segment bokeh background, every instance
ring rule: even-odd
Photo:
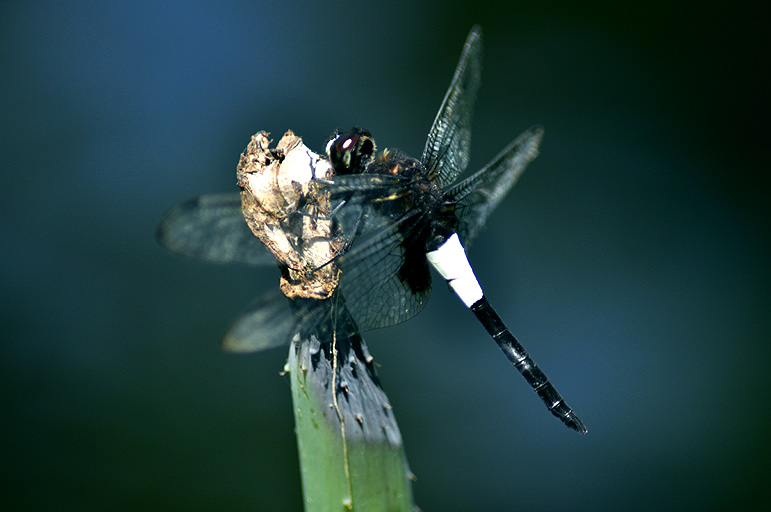
[[[238,311],[253,297],[278,283],[276,270],[210,266],[169,254],[154,242],[154,228],[165,211],[191,195],[234,190],[237,159],[253,132],[294,130],[318,151],[335,127],[367,126],[381,144],[419,155],[471,24],[480,23],[486,33],[484,70],[474,127],[472,167],[481,167],[518,133],[536,122],[547,128],[541,154],[489,222],[470,257],[492,303],[590,427],[584,438],[555,421],[455,297],[439,282],[425,312],[404,325],[366,334],[401,427],[412,470],[416,503],[425,510],[768,510],[771,464],[769,377],[769,80],[765,18],[735,2],[715,12],[657,1],[640,6],[462,2],[188,2],[95,2],[4,2],[0,10],[0,213],[0,381],[3,476],[0,503],[4,510],[301,510],[302,502],[288,379],[280,376],[286,349],[248,356],[222,353],[216,343]]]

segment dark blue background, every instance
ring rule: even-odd
[[[492,303],[590,427],[583,439],[553,419],[456,298],[439,282],[426,312],[405,325],[366,334],[402,429],[415,481],[416,502],[426,510],[760,510],[769,505],[769,326],[769,115],[765,21],[736,2],[715,13],[656,3],[644,7],[488,4],[477,2],[402,2],[373,7],[351,2],[298,3],[202,2],[4,3],[0,11],[0,160],[2,168],[0,235],[2,453],[5,469],[0,498],[7,510],[299,510],[302,504],[288,380],[280,375],[286,350],[241,357],[221,352],[216,343],[238,310],[258,293],[277,284],[276,270],[210,266],[167,254],[152,238],[160,216],[178,201],[201,193],[235,190],[235,166],[252,132],[294,130],[319,151],[333,128],[366,125],[380,143],[418,155],[472,23],[485,30],[484,74],[475,120],[472,166],[477,169],[526,127],[539,122],[547,129],[541,155],[492,218],[470,256]]]

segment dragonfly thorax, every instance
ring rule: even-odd
[[[369,131],[358,127],[353,127],[347,132],[337,131],[328,141],[325,148],[329,160],[337,175],[355,174],[380,175],[388,175],[403,179],[405,183],[400,192],[392,197],[379,198],[377,208],[382,212],[392,209],[397,212],[412,211],[420,212],[422,220],[421,238],[428,251],[434,250],[445,242],[450,235],[457,231],[459,222],[455,212],[455,202],[444,197],[442,190],[435,173],[430,172],[422,160],[410,157],[398,149],[386,149],[375,156],[376,144]]]
[[[404,179],[406,183],[404,189],[405,198],[409,199],[409,210],[417,209],[431,216],[439,212],[444,202],[442,192],[436,181],[431,179],[426,168],[420,160],[404,155],[401,151],[389,149],[385,151],[370,165],[363,171],[368,174],[383,174],[397,176]]]
[[[455,203],[446,199],[441,189],[434,177],[420,160],[407,156],[399,150],[389,149],[379,155],[363,172],[367,174],[380,174],[398,176],[408,182],[403,189],[402,196],[392,198],[391,205],[402,211],[415,211],[420,212],[425,230],[425,246],[428,251],[435,249],[457,230],[458,224],[458,219],[455,213]]]

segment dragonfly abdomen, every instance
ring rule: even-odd
[[[438,249],[427,253],[427,259],[447,281],[461,300],[475,315],[514,366],[531,386],[552,413],[568,426],[582,434],[587,432],[586,426],[565,401],[543,372],[511,332],[487,300],[474,274],[457,234],[453,233]]]
[[[585,425],[566,402],[548,378],[510,331],[484,296],[470,308],[485,327],[507,357],[530,385],[551,412],[569,427],[584,435],[588,431]]]
[[[446,241],[435,250],[427,252],[427,259],[448,283],[464,304],[469,308],[484,297],[482,290],[469,263],[457,233],[453,233]]]

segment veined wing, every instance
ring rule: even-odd
[[[275,259],[248,227],[241,209],[241,201],[239,193],[223,193],[199,196],[179,204],[166,214],[157,229],[156,236],[159,243],[172,251],[194,258],[215,263],[240,263],[252,265],[276,264]]]
[[[323,341],[332,339],[333,334],[339,337],[352,336],[358,332],[356,324],[350,321],[344,310],[346,306],[339,289],[329,299],[287,299],[277,287],[252,302],[240,315],[223,338],[220,343],[225,350],[237,352],[251,352],[265,350],[288,344],[296,336],[307,339],[311,336]]]
[[[410,207],[413,201],[409,178],[398,176],[374,174],[336,176],[324,190],[330,192],[335,217],[342,229],[349,249],[337,259],[342,270],[341,287],[349,310],[362,331],[394,325],[403,322],[419,313],[427,302],[431,288],[431,278],[425,253],[427,231],[424,212]]]
[[[409,184],[409,180],[397,175],[385,174],[374,174],[354,173],[356,174],[338,175],[330,179],[317,179],[316,182],[320,184],[323,192],[328,192],[332,201],[337,201],[351,197],[356,197],[359,201],[387,197],[399,192]]]
[[[409,211],[396,221],[364,234],[356,240],[352,248],[339,259],[342,270],[341,287],[350,312],[362,331],[399,324],[418,314],[428,301],[431,289],[431,278],[425,254],[425,225],[420,211]]]
[[[330,180],[316,180],[321,186],[322,193],[328,194],[331,205],[331,216],[337,224],[337,231],[345,240],[345,254],[350,250],[354,240],[366,235],[370,238],[398,221],[404,213],[404,208],[392,207],[393,202],[403,199],[409,200],[410,188],[410,180],[401,176],[378,174],[352,174],[336,176]]]
[[[471,121],[478,88],[480,83],[482,46],[481,29],[476,25],[468,35],[452,81],[430,131],[422,156],[423,163],[430,172],[437,173],[438,184],[443,188],[453,183],[458,174],[467,167],[469,160],[471,129]]]
[[[271,291],[252,302],[240,315],[220,342],[221,346],[226,350],[238,352],[247,352],[263,350],[288,344],[297,332],[297,326],[303,319],[300,315],[296,316],[292,314],[286,298],[276,286]]]
[[[537,157],[539,145],[543,136],[543,129],[538,125],[524,132],[496,156],[491,162],[468,178],[444,190],[445,197],[457,203],[456,212],[460,221],[458,234],[467,251],[483,227],[488,217],[516,182],[529,163]]]

